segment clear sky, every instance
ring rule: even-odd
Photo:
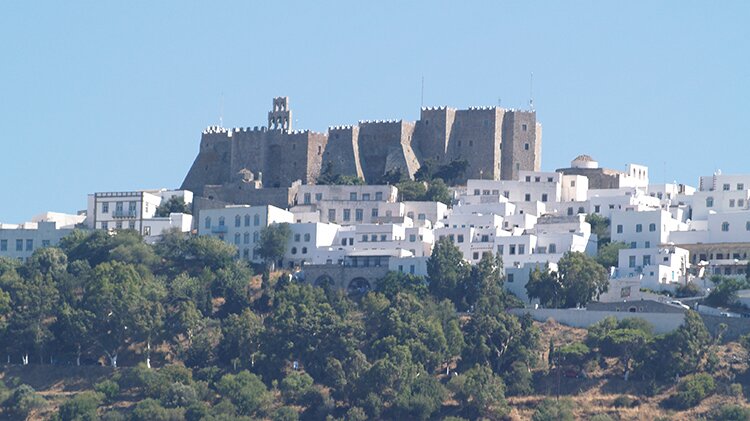
[[[565,167],[577,154],[589,153],[607,167],[622,170],[629,161],[650,166],[652,182],[676,181],[696,185],[698,177],[720,169],[725,173],[749,173],[750,47],[750,1],[599,1],[301,2],[260,1],[222,2],[85,2],[0,2],[0,222],[21,222],[46,210],[70,212],[85,208],[88,192],[178,187],[197,153],[201,130],[222,120],[227,127],[264,125],[272,96],[290,96],[295,127],[324,131],[328,125],[348,124],[367,119],[418,119],[423,76],[425,105],[527,107],[532,71],[534,104],[543,127],[543,170]]]

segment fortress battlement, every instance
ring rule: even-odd
[[[422,107],[419,120],[387,119],[361,120],[352,125],[330,125],[324,133],[307,130],[292,130],[293,119],[288,97],[275,97],[265,126],[226,128],[219,125],[211,125],[203,130],[198,154],[181,187],[202,195],[208,185],[231,185],[237,172],[244,170],[263,175],[263,185],[267,187],[288,187],[296,180],[311,184],[316,182],[324,167],[333,174],[360,177],[369,183],[376,182],[387,172],[397,170],[410,177],[429,159],[444,164],[458,159],[469,162],[463,178],[517,179],[519,171],[539,170],[541,163],[541,130],[533,110],[506,109],[496,106],[476,106],[458,109],[443,105]],[[228,191],[224,201],[240,200]],[[493,127],[488,120],[496,121]]]

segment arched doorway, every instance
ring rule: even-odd
[[[370,282],[366,279],[361,277],[357,277],[350,281],[347,290],[348,296],[355,298],[361,297],[371,290]]]

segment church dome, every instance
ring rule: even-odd
[[[595,169],[599,167],[598,162],[588,155],[583,154],[576,157],[571,163],[571,167],[576,168],[580,168]]]

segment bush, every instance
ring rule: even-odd
[[[626,395],[622,395],[618,397],[613,401],[613,406],[617,408],[628,408],[637,406],[641,403],[636,399],[634,399]]]
[[[750,420],[750,407],[738,405],[722,405],[722,406],[710,412],[706,419],[720,421],[745,421]]]
[[[666,405],[678,409],[686,409],[697,405],[706,397],[715,391],[715,383],[713,378],[709,374],[701,373],[685,377],[679,384],[677,393],[668,398]]]
[[[741,384],[739,383],[734,383],[730,385],[730,389],[729,389],[731,396],[740,397],[744,396],[743,395],[743,388]]]
[[[101,393],[104,397],[107,402],[113,402],[115,398],[119,393],[120,387],[115,381],[111,380],[107,380],[97,383],[94,387],[95,391]]]
[[[240,415],[252,415],[256,412],[265,410],[271,403],[272,397],[261,380],[255,375],[247,371],[242,371],[235,375],[229,374],[222,377],[216,385],[216,387],[220,394],[230,399],[237,408]]]
[[[590,420],[588,421],[614,421],[612,417],[611,417],[607,414],[597,414],[588,419]]]
[[[160,405],[158,401],[148,398],[137,404],[133,410],[132,417],[132,421],[182,421],[184,418],[184,410],[181,408],[167,409]]]
[[[520,361],[516,361],[511,366],[511,371],[508,376],[505,377],[506,385],[506,394],[510,396],[522,396],[531,394],[533,392],[532,375],[526,364]]]
[[[574,418],[572,410],[573,406],[573,401],[567,398],[556,400],[548,398],[542,401],[532,416],[532,421],[573,421]]]
[[[198,394],[193,386],[180,383],[174,383],[167,387],[167,388],[161,397],[161,401],[164,406],[168,408],[187,407],[199,401]]]
[[[23,384],[14,389],[9,398],[7,398],[3,405],[4,408],[3,415],[8,415],[21,419],[26,419],[29,414],[35,409],[40,408],[46,404],[46,401],[40,396],[36,392],[31,386]]]
[[[299,420],[299,415],[297,411],[293,408],[288,406],[282,406],[275,411],[272,418],[273,421],[295,421]]]
[[[97,414],[97,408],[103,402],[105,398],[104,394],[96,392],[85,391],[68,400],[60,406],[58,414],[61,421],[92,421],[98,419]]]
[[[292,403],[301,403],[303,397],[310,389],[313,385],[314,382],[311,376],[305,373],[295,371],[290,373],[282,380],[279,388],[285,401]]]

